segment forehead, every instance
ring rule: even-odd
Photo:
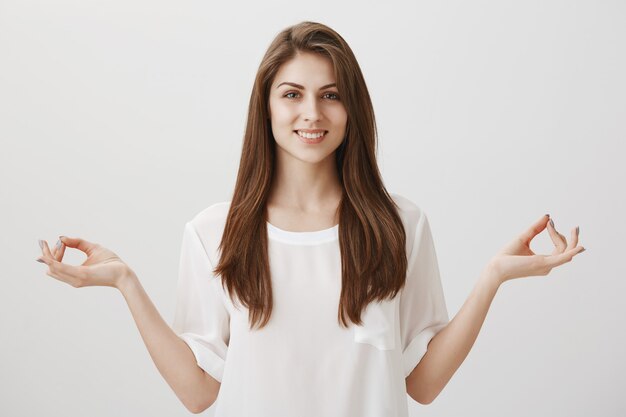
[[[316,89],[322,86],[336,81],[335,79],[332,61],[327,57],[313,53],[307,52],[297,54],[294,58],[282,64],[277,73],[272,84],[273,88],[285,81],[299,84],[303,86],[307,89]]]

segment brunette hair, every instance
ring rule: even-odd
[[[361,311],[372,301],[395,297],[405,283],[407,268],[406,235],[396,204],[385,188],[376,162],[377,142],[377,130],[372,103],[362,72],[352,51],[344,39],[332,29],[320,23],[305,21],[283,29],[272,41],[259,66],[251,94],[238,174],[219,249],[220,253],[219,262],[213,273],[219,275],[232,300],[236,298],[248,309],[250,326],[265,327],[272,313],[273,299],[268,257],[267,224],[267,201],[273,176],[276,147],[269,120],[269,91],[280,66],[302,52],[317,53],[332,60],[339,95],[347,112],[346,137],[336,151],[337,170],[343,191],[338,209],[339,219],[338,233],[341,257],[342,281],[338,315],[339,324],[348,327],[346,316],[354,323],[361,325]]]

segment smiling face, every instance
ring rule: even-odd
[[[347,122],[347,113],[339,95],[333,71],[332,60],[315,53],[306,52],[298,54],[291,60],[282,65],[274,78],[269,96],[269,109],[272,132],[276,142],[277,157],[280,162],[286,158],[293,158],[300,161],[315,164],[320,162],[332,155],[344,139]],[[297,132],[304,130],[312,130],[326,132],[321,140],[314,138],[302,138]]]

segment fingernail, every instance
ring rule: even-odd
[[[61,245],[61,240],[59,239],[56,244],[56,248],[57,250],[60,249]]]
[[[552,219],[550,219],[550,224],[554,229],[554,223]]]
[[[579,234],[579,226],[577,226],[576,231],[577,237]]]
[[[43,249],[43,240],[39,239],[38,242],[41,249]]]
[[[549,216],[551,215],[547,214],[544,216],[551,217]]]
[[[586,249],[584,248],[578,253],[584,252]]]
[[[36,261],[41,263],[45,263],[46,262],[41,259],[41,258],[37,258]]]

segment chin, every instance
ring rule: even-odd
[[[297,137],[294,139],[297,134],[293,133],[287,138],[283,138],[279,141],[275,140],[277,157],[284,158],[289,158],[296,159],[300,161],[315,164],[319,163],[330,157],[334,157],[335,152],[340,146],[342,141],[332,137],[327,137],[323,142],[316,144],[307,144],[300,141]]]
[[[277,144],[277,148],[278,158],[284,159],[295,159],[306,163],[317,164],[330,157],[334,157],[335,151],[338,146],[334,148],[330,151],[327,149],[291,149],[283,147]]]

